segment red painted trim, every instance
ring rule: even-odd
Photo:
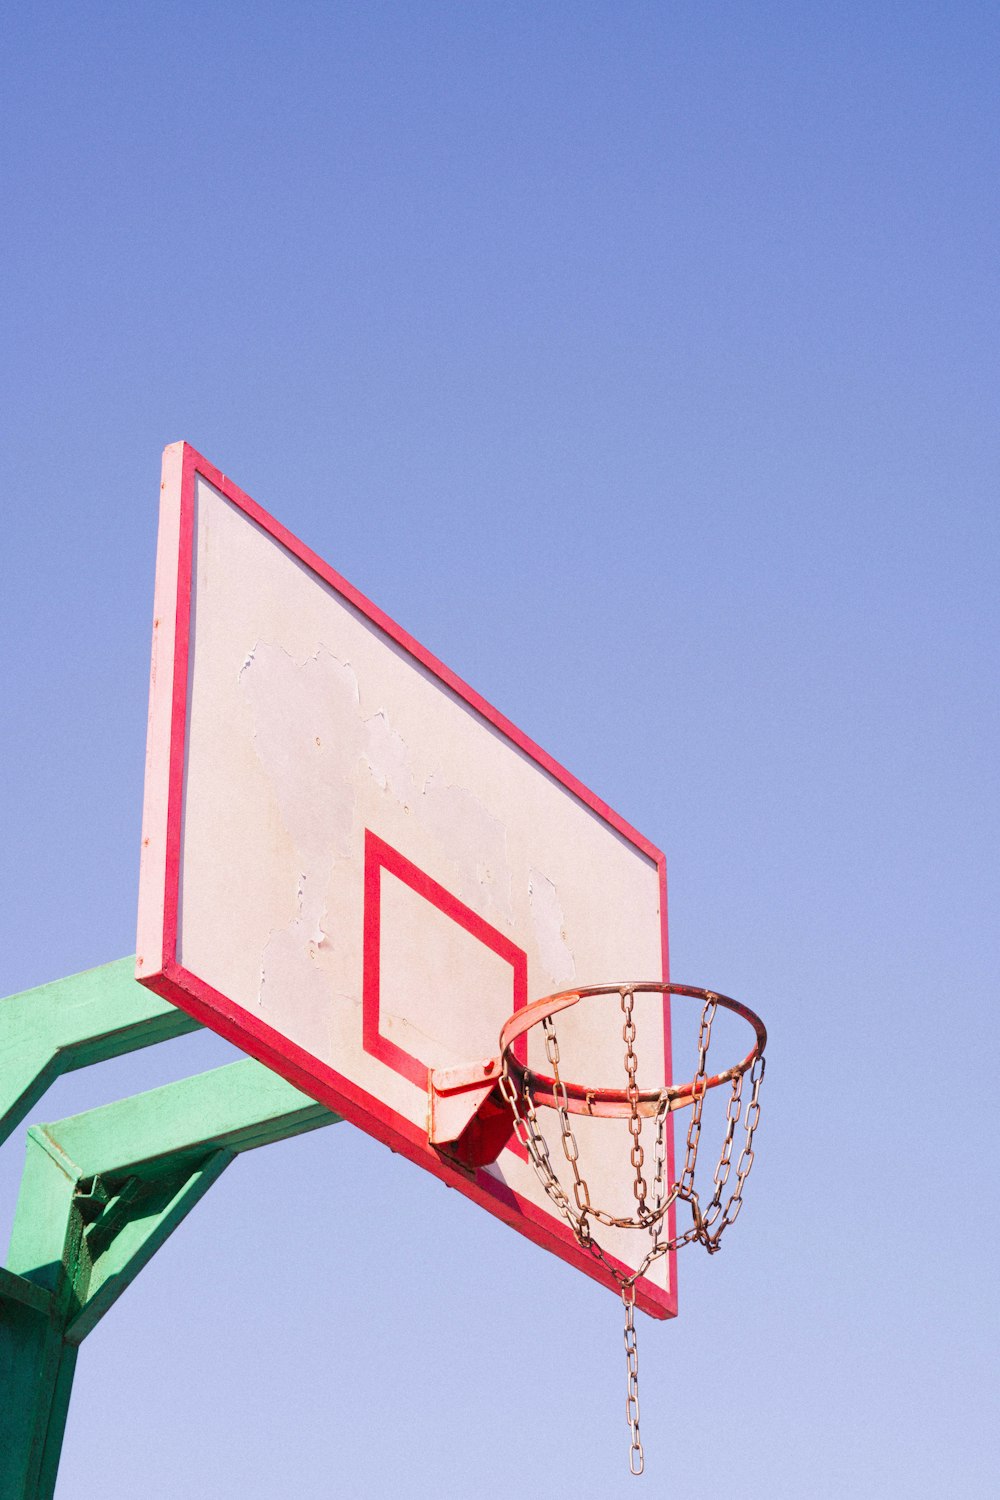
[[[363,977],[363,1045],[365,1051],[422,1089],[426,1087],[428,1065],[382,1035],[380,1028],[381,906],[381,871],[386,870],[509,964],[512,969],[512,996],[511,1013],[527,1004],[527,954],[436,881],[371,830],[365,830]],[[518,1059],[526,1064],[526,1054]]]
[[[352,1082],[176,963],[170,963],[160,975],[146,977],[140,982],[177,1005],[284,1077],[297,1088],[488,1210],[541,1246],[573,1264],[595,1280],[617,1292],[617,1286],[592,1255],[582,1252],[567,1226],[514,1193],[483,1169],[469,1175],[459,1170],[428,1145],[426,1133],[372,1097]],[[645,1277],[636,1284],[636,1304],[649,1315],[662,1319],[676,1315],[676,1295],[673,1281],[668,1294]],[[617,1259],[608,1258],[618,1270],[627,1270]]]
[[[667,919],[667,877],[665,857],[661,854],[657,860],[660,892],[661,932],[661,961],[663,980],[669,983],[669,948]],[[670,996],[663,995],[663,1023],[664,1079],[673,1080],[672,1041],[670,1018]],[[675,1182],[675,1132],[673,1128],[666,1130],[667,1172],[667,1183]],[[677,1266],[676,1251],[671,1251],[667,1257],[669,1265],[669,1284],[673,1294],[675,1311],[677,1299],[677,1285],[676,1274]],[[667,1238],[676,1239],[676,1201],[668,1207],[667,1222]],[[674,1119],[669,1116],[671,1127]]]
[[[540,1245],[552,1251],[600,1283],[617,1291],[614,1281],[593,1257],[582,1251],[566,1225],[502,1185],[484,1169],[467,1176],[429,1147],[425,1133],[184,968],[177,960],[190,633],[194,559],[195,479],[200,475],[537,764],[655,864],[660,876],[663,979],[668,979],[664,856],[659,850],[302,543],[189,445],[184,444],[180,503],[180,535],[174,631],[174,668],[170,689],[172,700],[161,971],[142,976],[141,982],[282,1075],[293,1084],[478,1203]],[[675,1256],[670,1257],[669,1290],[665,1292],[645,1278],[636,1285],[636,1300],[641,1309],[658,1318],[674,1317],[677,1307]],[[418,870],[419,878],[449,903],[462,904]],[[669,1011],[664,1008],[665,1044],[669,1058]],[[673,1164],[673,1131],[668,1131],[669,1162]]]

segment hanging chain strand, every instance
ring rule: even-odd
[[[668,1113],[667,1100],[659,1106],[656,1117],[656,1132],[654,1148],[653,1213],[650,1225],[650,1233],[653,1249],[659,1244],[665,1207],[666,1183],[666,1122]]]
[[[577,1237],[589,1242],[591,1237],[587,1217],[591,1210],[589,1188],[579,1169],[579,1147],[570,1123],[567,1093],[559,1072],[560,1052],[556,1033],[551,1017],[547,1017],[543,1023],[547,1059],[552,1070],[553,1089],[560,1126],[562,1148],[573,1177],[573,1194],[578,1217],[576,1231]]]
[[[636,1028],[633,1016],[634,990],[630,987],[623,987],[620,992],[622,1012],[625,1018],[622,1035],[625,1046],[625,1066],[627,1078],[627,1093],[630,1110],[628,1126],[632,1140],[630,1159],[635,1174],[633,1186],[633,1193],[637,1203],[637,1212],[641,1218],[646,1212],[647,1185],[643,1175],[644,1151],[641,1141],[642,1121],[639,1112],[639,1090],[636,1077],[637,1059],[634,1048]]]
[[[594,1204],[579,1165],[579,1146],[572,1127],[568,1091],[560,1072],[561,1054],[551,1015],[541,1022],[563,1154],[572,1178],[572,1199],[558,1176],[538,1121],[533,1094],[534,1080],[529,1069],[523,1068],[519,1090],[505,1053],[498,1085],[511,1112],[514,1131],[547,1197],[571,1229],[581,1248],[592,1254],[619,1289],[623,1306],[627,1381],[626,1412],[630,1435],[629,1466],[635,1476],[645,1470],[639,1423],[638,1350],[634,1317],[636,1284],[659,1258],[697,1240],[712,1254],[718,1251],[723,1232],[741,1212],[743,1190],[754,1160],[753,1142],[760,1115],[759,1097],[766,1059],[758,1054],[750,1069],[750,1098],[743,1113],[743,1072],[734,1074],[727,1108],[724,1139],[714,1174],[712,1199],[703,1211],[695,1184],[704,1100],[709,1088],[708,1055],[719,998],[706,990],[699,1027],[697,1067],[690,1090],[690,1109],[683,1167],[675,1181],[667,1185],[666,1120],[671,1108],[671,1095],[665,1090],[656,1107],[652,1191],[644,1173],[645,1162],[635,1046],[634,985],[625,985],[618,991],[624,1020],[622,1036],[625,1047],[626,1093],[635,1212],[632,1217],[616,1216]],[[613,1229],[647,1229],[651,1246],[634,1271],[626,1274],[611,1260],[593,1236],[590,1219]],[[677,1200],[689,1203],[693,1222],[687,1230],[671,1235],[664,1230],[669,1211]],[[736,1167],[736,1183],[724,1207],[721,1202],[731,1174],[735,1131],[743,1118],[744,1140]]]
[[[721,1211],[721,1197],[731,1171],[731,1155],[736,1125],[740,1122],[742,1103],[742,1091],[743,1075],[738,1075],[733,1081],[726,1113],[726,1130],[722,1150],[714,1175],[715,1191],[708,1207],[704,1214],[704,1223],[706,1232],[710,1230]]]
[[[708,1236],[707,1247],[710,1253],[715,1253],[720,1247],[720,1241],[723,1230],[735,1221],[742,1207],[742,1196],[745,1183],[754,1162],[753,1140],[760,1114],[759,1094],[766,1066],[766,1058],[760,1055],[755,1061],[750,1071],[751,1095],[744,1120],[745,1140],[737,1166],[737,1181],[736,1186],[727,1203],[714,1235]]]
[[[640,1475],[644,1469],[644,1453],[640,1436],[639,1419],[640,1415],[638,1387],[638,1352],[634,1316],[635,1294],[634,1282],[630,1279],[621,1286],[621,1296],[624,1308],[624,1345],[626,1354],[627,1382],[626,1413],[630,1431],[630,1447],[629,1460],[630,1472],[634,1475]]]
[[[628,1127],[631,1138],[630,1160],[634,1171],[633,1194],[636,1200],[638,1217],[643,1218],[646,1214],[647,1185],[643,1174],[644,1150],[641,1141],[642,1121],[639,1112],[639,1090],[636,1076],[638,1063],[634,1047],[636,1028],[633,1014],[634,990],[629,986],[620,990],[621,1007],[624,1018],[622,1037],[625,1044],[625,1064],[629,1110]],[[620,1287],[624,1311],[624,1340],[627,1384],[626,1413],[630,1434],[629,1468],[634,1476],[644,1471],[644,1457],[639,1428],[638,1359],[637,1337],[634,1323],[635,1281],[627,1278]]]

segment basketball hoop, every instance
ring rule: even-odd
[[[766,1029],[756,1014],[735,1000],[713,991],[654,980],[595,986],[556,993],[527,1005],[509,1018],[500,1035],[499,1089],[511,1112],[516,1133],[545,1192],[584,1250],[595,1256],[619,1287],[625,1311],[625,1343],[628,1372],[627,1416],[631,1434],[630,1471],[642,1473],[645,1459],[639,1433],[638,1360],[634,1319],[635,1284],[656,1260],[688,1243],[699,1242],[711,1254],[718,1252],[723,1232],[740,1214],[744,1184],[754,1161],[753,1140],[760,1113],[759,1094],[765,1068]],[[636,1081],[634,999],[643,992],[682,996],[702,1001],[696,1071],[688,1083],[641,1090]],[[591,997],[617,997],[622,1010],[627,1084],[625,1089],[589,1088],[563,1079],[553,1016]],[[627,1119],[631,1140],[630,1161],[635,1212],[623,1217],[593,1203],[579,1160],[579,1147],[570,1121],[573,1115]],[[695,1183],[704,1101],[709,1090],[730,1084],[722,1148],[714,1171],[712,1196],[704,1207]],[[712,1075],[707,1068],[713,1022],[720,1007],[739,1016],[754,1029],[754,1046],[740,1062]],[[631,1274],[619,1270],[595,1239],[590,1221],[606,1227],[648,1233],[651,1243]],[[683,1108],[691,1108],[682,1170],[672,1183],[666,1180],[666,1116]],[[537,1117],[538,1106],[555,1109],[559,1122],[562,1148],[572,1179],[572,1199],[556,1173]],[[533,1072],[513,1055],[515,1040],[537,1025],[542,1026],[550,1075]],[[687,1202],[693,1222],[682,1233],[663,1234],[672,1205]],[[644,1118],[656,1120],[652,1176],[646,1174],[646,1152],[640,1138]],[[734,1185],[723,1202],[732,1167],[733,1141],[742,1122],[743,1136]],[[744,1108],[743,1085],[749,1072],[750,1094]]]
[[[595,1258],[619,1290],[625,1310],[625,1344],[628,1366],[627,1414],[631,1435],[630,1470],[642,1473],[645,1460],[639,1434],[638,1361],[634,1322],[635,1286],[657,1260],[686,1244],[698,1242],[712,1255],[719,1250],[723,1233],[741,1212],[743,1190],[754,1160],[753,1142],[760,1115],[759,1095],[765,1069],[766,1028],[758,1016],[743,1004],[715,991],[659,981],[633,981],[564,990],[527,1004],[510,1015],[500,1031],[499,1054],[481,1062],[428,1070],[428,1141],[469,1172],[495,1160],[510,1137],[511,1125],[545,1194],[583,1251]],[[681,996],[701,1002],[696,1068],[688,1082],[641,1089],[637,1081],[635,997],[641,994]],[[588,998],[618,998],[622,1014],[626,1088],[590,1087],[562,1078],[554,1017]],[[626,1216],[594,1203],[582,1167],[572,1116],[628,1121],[634,1210]],[[714,1171],[711,1196],[705,1204],[695,1182],[705,1099],[709,1091],[730,1085],[721,1147]],[[708,1060],[713,1024],[720,1008],[735,1014],[752,1028],[755,1043],[741,1061],[710,1074]],[[592,1225],[649,1235],[648,1248],[628,1260],[635,1269],[628,1272],[597,1242]],[[683,1166],[678,1176],[668,1182],[666,1116],[690,1107]],[[571,1178],[570,1192],[557,1175],[537,1114],[540,1107],[556,1111],[562,1148]],[[542,1027],[550,1074],[533,1071],[515,1055],[515,1043],[536,1025]],[[692,1222],[680,1232],[666,1233],[672,1207],[686,1202]],[[656,1121],[652,1172],[647,1171],[642,1121]],[[728,1192],[737,1129],[743,1130],[733,1187]],[[749,1098],[744,1100],[744,1079],[749,1076]]]
[[[632,1467],[640,1466],[634,1304],[664,1318],[677,1309],[665,1255],[695,1240],[713,1254],[741,1208],[759,1110],[766,1031],[753,1012],[714,992],[658,982],[628,982],[569,990],[529,1004],[529,975],[621,974],[624,952],[636,954],[634,972],[655,971],[667,944],[665,855],[186,443],[164,451],[154,609],[136,968],[138,981],[547,1250],[619,1291],[625,1307]],[[700,1001],[701,1027],[691,1069],[672,1074],[663,1015],[667,995]],[[721,1007],[749,1022],[756,1042],[742,1062],[709,1072],[712,1023]],[[714,1181],[700,1194],[695,1178],[706,1096],[719,1087],[729,1097]],[[626,1077],[617,1072],[617,1021],[610,1038],[613,1080],[600,1074],[610,1053],[602,1028],[557,1022],[564,1009],[618,997]],[[671,1113],[687,1108],[687,1147],[675,1173]],[[639,1038],[644,1069],[636,1071],[636,1023],[656,1012],[652,1035]],[[323,1025],[303,1000],[302,975],[314,978]],[[540,1128],[546,1111],[561,1131],[562,1158]],[[528,1030],[536,1025],[537,1058],[547,1073],[529,1070]],[[567,1080],[571,1036],[574,1073],[596,1087]],[[280,826],[282,857],[269,858]],[[261,878],[244,879],[248,859]]]

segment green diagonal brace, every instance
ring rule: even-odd
[[[255,1062],[246,1060],[28,1131],[26,1161],[6,1269],[0,1273],[0,1500],[49,1500],[53,1493],[78,1345],[238,1153],[335,1122],[338,1117]],[[55,1073],[192,1029],[185,1016],[179,1026],[131,978],[131,960],[0,1002],[0,1026],[15,1016],[15,1047],[3,1050],[0,1081],[15,1080],[2,1100],[9,1114],[43,1091],[56,1058]],[[43,1078],[28,1076],[22,1001],[41,996],[45,1036],[35,1052]],[[74,1000],[61,1014],[52,1002],[60,991]],[[108,1004],[102,1008],[99,994],[106,983]]]
[[[169,1178],[152,1193],[138,1198],[132,1215],[126,1218],[109,1244],[92,1260],[85,1298],[80,1309],[65,1326],[65,1338],[68,1344],[78,1345],[91,1330],[148,1262],[156,1251],[218,1178],[234,1158],[229,1152],[219,1149],[192,1168],[187,1167],[178,1179]]]
[[[337,1117],[260,1064],[245,1060],[50,1124],[29,1128],[26,1163],[10,1246],[7,1269],[60,1297],[67,1339],[78,1343],[236,1154],[332,1123]]]

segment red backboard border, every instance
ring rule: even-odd
[[[483,1169],[468,1174],[447,1161],[428,1144],[426,1133],[178,963],[177,954],[196,479],[200,476],[446,686],[655,865],[660,883],[662,978],[669,979],[665,856],[635,829],[189,445],[178,442],[164,450],[151,669],[146,787],[144,804],[137,979],[275,1071],[302,1090],[602,1284],[617,1291],[612,1276],[577,1243],[567,1225],[550,1217]],[[677,1313],[676,1255],[670,1255],[667,1291],[645,1277],[636,1285],[636,1304],[656,1318],[670,1318]],[[664,1003],[664,1042],[667,1079],[671,1077],[669,1007]],[[668,1131],[668,1180],[674,1179],[673,1134]],[[669,1234],[675,1233],[672,1208]]]

